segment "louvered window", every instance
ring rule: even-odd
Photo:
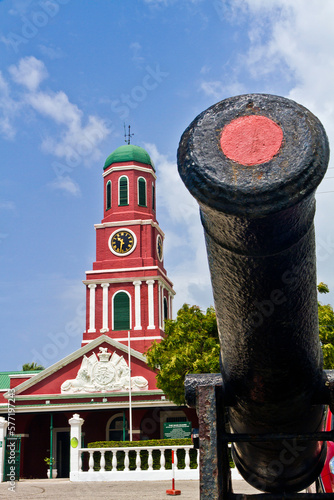
[[[152,209],[155,210],[155,186],[153,182],[152,187]]]
[[[106,210],[109,210],[111,207],[111,181],[108,181],[106,187]]]
[[[128,205],[128,178],[124,176],[122,176],[119,180],[119,206],[123,206]]]
[[[146,180],[142,177],[138,179],[138,205],[146,207]]]
[[[114,316],[114,330],[130,330],[130,300],[128,295],[124,292],[120,292],[115,295],[114,300],[114,306],[113,310]]]

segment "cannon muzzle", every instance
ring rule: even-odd
[[[271,492],[293,492],[302,490],[314,481],[322,469],[326,452],[325,442],[297,437],[322,430],[324,407],[315,403],[322,388],[322,357],[318,327],[314,224],[315,204],[315,190],[325,174],[329,157],[328,141],[323,127],[318,119],[303,106],[282,97],[255,94],[229,98],[209,108],[198,116],[183,133],[178,150],[178,167],[181,178],[200,206],[200,215],[204,229],[221,345],[221,370],[224,399],[228,408],[229,425],[233,433],[254,435],[276,433],[296,435],[295,439],[271,440],[264,442],[237,442],[233,444],[233,455],[237,468],[246,480],[261,490]]]

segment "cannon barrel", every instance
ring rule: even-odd
[[[178,150],[178,166],[181,179],[200,205],[200,215],[204,230],[221,346],[221,370],[223,390],[231,433],[256,435],[277,432],[304,437],[263,442],[235,442],[232,446],[234,462],[244,478],[261,490],[269,492],[293,492],[302,490],[314,481],[321,471],[325,458],[327,444],[314,440],[305,440],[305,434],[318,432],[323,427],[324,405],[317,404],[322,387],[322,356],[318,328],[314,222],[315,206],[315,190],[325,174],[329,158],[328,140],[322,124],[309,110],[291,100],[276,96],[260,94],[250,94],[226,99],[212,106],[198,116],[183,133]]]

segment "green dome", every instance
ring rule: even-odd
[[[111,154],[107,158],[104,165],[104,169],[105,169],[114,163],[129,162],[133,161],[138,162],[145,164],[151,165],[155,169],[153,163],[148,153],[141,147],[130,144],[131,145],[124,145],[119,147]]]

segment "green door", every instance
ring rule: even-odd
[[[20,458],[21,440],[20,436],[13,435],[5,437],[5,449],[4,472],[4,481],[18,481],[20,476]]]

